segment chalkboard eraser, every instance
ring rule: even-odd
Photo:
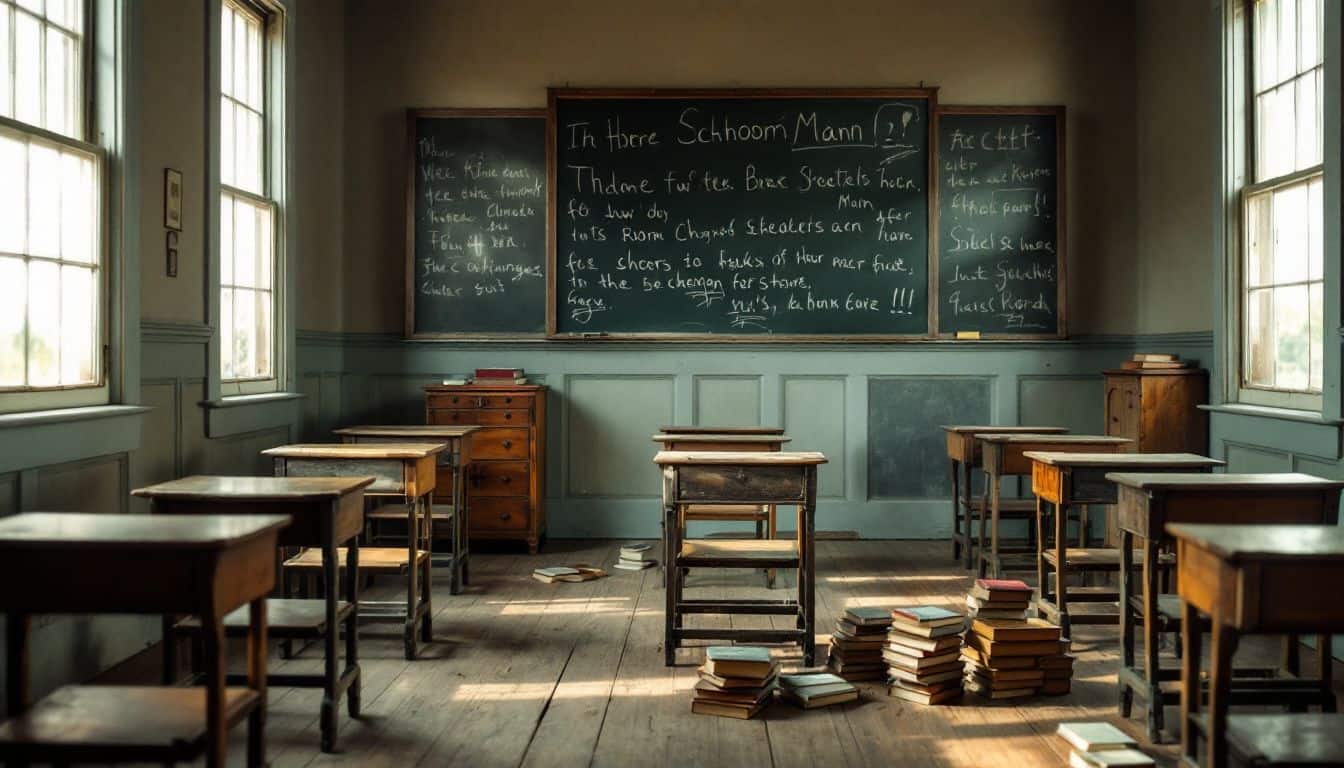
[[[580,337],[586,339],[593,338],[604,338],[609,336],[608,332],[583,332]]]
[[[958,331],[955,335],[956,340],[978,340],[982,337],[980,331]]]

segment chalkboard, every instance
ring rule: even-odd
[[[1027,108],[1005,107],[942,107],[936,117],[937,152],[936,263],[937,328],[940,336],[964,337],[978,333],[987,337],[1064,336],[1064,107]]]
[[[551,178],[554,240],[550,318],[552,335],[776,337],[782,339],[922,335],[929,333],[930,115],[937,91],[927,89],[639,91],[552,89],[550,103],[555,161]]]
[[[951,493],[945,432],[939,427],[946,424],[992,424],[992,380],[986,377],[937,377],[870,377],[868,388],[868,498],[873,499],[945,498]],[[974,483],[983,473],[973,472]]]
[[[545,332],[547,227],[546,187],[547,167],[546,114],[544,110],[409,110],[408,115],[407,251],[406,271],[406,336],[413,338],[538,335]]]

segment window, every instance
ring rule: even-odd
[[[101,240],[102,151],[88,142],[88,49],[84,0],[0,0],[0,345],[0,410],[107,402],[104,372],[105,292],[104,250]],[[38,400],[18,394],[71,389],[74,397]]]
[[[270,77],[270,62],[277,61],[268,27],[275,17],[252,5],[226,0],[222,4],[220,82],[220,288],[221,380],[228,395],[278,389],[276,319],[278,312],[278,207],[275,196],[283,144],[269,140],[276,135],[277,78]]]
[[[1240,399],[1246,402],[1293,407],[1319,408],[1323,379],[1323,168],[1322,164],[1323,58],[1323,0],[1250,0],[1246,13],[1250,23],[1250,55],[1245,113],[1249,121],[1245,170],[1248,182],[1242,190],[1241,333]]]

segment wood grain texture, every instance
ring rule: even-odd
[[[477,425],[431,425],[360,425],[335,429],[332,433],[344,437],[392,437],[415,438],[460,438],[479,429]]]
[[[46,549],[125,552],[129,549],[162,549],[174,551],[210,549],[217,550],[235,546],[259,537],[272,536],[289,523],[289,517],[281,515],[227,515],[204,517],[185,515],[123,515],[29,512],[0,519],[0,553],[39,549]]]
[[[337,498],[372,485],[374,477],[255,477],[189,476],[133,490],[132,495],[151,499],[204,501],[225,499],[253,501],[316,500]]]
[[[390,459],[423,458],[437,454],[445,450],[447,446],[443,443],[423,442],[401,443],[297,444],[279,446],[261,451],[263,455],[278,458]]]
[[[823,454],[816,452],[782,452],[766,453],[744,452],[701,452],[659,451],[654,458],[654,463],[661,465],[727,465],[796,466],[825,464],[828,460]]]
[[[1260,490],[1270,488],[1294,489],[1308,487],[1324,490],[1344,490],[1344,482],[1327,479],[1300,473],[1262,473],[1246,474],[1224,473],[1218,474],[1196,473],[1140,473],[1119,472],[1107,474],[1107,479],[1119,485],[1145,490]]]
[[[1125,469],[1153,467],[1208,468],[1224,466],[1224,461],[1190,453],[1162,453],[1106,454],[1042,451],[1026,451],[1024,456],[1035,461],[1054,466],[1117,467],[1121,472]]]

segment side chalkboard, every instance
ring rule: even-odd
[[[440,110],[408,111],[408,151],[406,275],[406,337],[414,338],[540,335],[545,332],[547,227],[546,183],[547,169],[546,114],[544,110]]]
[[[940,336],[958,338],[1063,337],[1066,333],[1064,303],[1064,107],[941,107],[936,117],[937,154],[936,261],[937,330]]]
[[[555,157],[551,192],[553,239],[551,333],[557,337],[604,336],[784,339],[925,336],[929,333],[930,117],[937,96],[933,89],[751,90],[553,90],[549,94]]]

